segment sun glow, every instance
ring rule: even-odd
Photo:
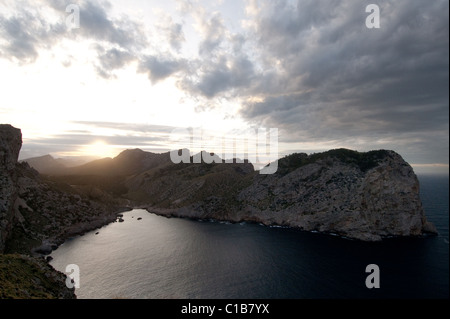
[[[116,153],[117,153],[116,149],[112,146],[104,142],[104,141],[99,140],[89,145],[84,146],[82,150],[83,155],[90,156],[101,157],[99,158],[111,157],[111,158],[117,155]]]

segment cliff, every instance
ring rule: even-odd
[[[34,258],[29,256],[14,254],[0,255],[0,299],[75,299],[74,288],[68,289],[65,284],[66,276],[62,273],[57,271],[43,259],[39,258]]]
[[[329,232],[352,238],[373,241],[392,236],[417,236],[429,232],[435,232],[434,226],[427,222],[419,195],[419,182],[410,165],[404,161],[400,155],[392,151],[381,150],[364,153],[341,149],[314,155],[309,157],[305,154],[289,156],[280,162],[280,173],[267,176],[257,176],[251,186],[245,189],[238,195],[243,204],[241,212],[244,219],[256,220],[268,224],[275,224],[296,227],[309,231]],[[285,163],[296,157],[303,156],[305,164],[290,171]]]
[[[42,257],[34,258],[26,255],[42,256],[49,253],[67,238],[102,226],[115,220],[118,212],[124,210],[123,206],[128,202],[114,197],[93,186],[84,186],[74,187],[46,179],[26,163],[17,163],[22,141],[21,131],[9,125],[0,125],[0,264],[2,268],[1,276],[10,279],[1,281],[0,296],[4,293],[14,297],[46,297],[63,298],[74,296],[65,286],[65,282],[60,283],[65,276],[46,266],[42,262]],[[21,282],[14,279],[14,274],[22,276],[30,276],[38,279],[33,289],[20,286],[20,291],[14,290],[5,293],[8,283]],[[48,282],[58,283],[60,289],[52,290],[55,285]],[[23,269],[15,269],[14,265],[22,265]],[[47,281],[41,280],[42,275]],[[23,255],[9,255],[18,253]],[[11,276],[6,275],[9,271]]]
[[[232,165],[213,182],[211,172],[220,170],[224,171],[227,164],[201,164],[197,167],[172,168],[172,174],[149,174],[139,182],[147,193],[147,198],[154,198],[148,211],[163,215],[207,219],[227,220],[235,222],[246,221],[258,222],[267,225],[279,225],[299,228],[304,230],[338,234],[345,237],[368,241],[376,241],[393,236],[418,236],[428,233],[436,233],[434,226],[426,220],[419,195],[419,182],[410,165],[404,161],[400,155],[392,151],[383,150],[364,153],[343,149],[339,149],[313,155],[301,154],[293,154],[279,160],[277,173],[272,175],[262,175],[247,171],[243,174],[232,174]],[[185,192],[177,195],[173,192],[161,196],[163,185],[171,185],[166,189],[172,189],[178,183]],[[195,175],[195,171],[200,172],[202,166],[207,172]],[[228,187],[231,179],[233,188]]]
[[[16,216],[15,204],[18,196],[17,186],[16,188],[18,178],[16,170],[16,166],[22,141],[21,131],[9,125],[0,125],[0,253],[4,252],[6,240],[11,232]]]

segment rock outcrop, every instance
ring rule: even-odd
[[[4,255],[0,254],[0,299],[75,299],[74,288],[66,288],[66,276],[62,273],[57,271],[42,258],[34,258],[29,256],[14,254]]]
[[[15,207],[18,194],[16,184],[17,186],[17,177],[16,166],[22,143],[21,131],[9,125],[0,125],[0,254],[5,250],[5,243],[10,233],[14,223],[15,213]]]
[[[427,232],[435,232],[433,226],[426,220],[419,196],[419,182],[410,165],[403,160],[400,155],[392,151],[377,151],[366,153],[359,153],[348,150],[335,150],[323,154],[314,161],[284,174],[277,174],[266,176],[257,176],[251,186],[245,189],[238,195],[243,205],[241,212],[243,219],[256,221],[268,224],[286,225],[306,230],[333,233],[352,238],[372,241],[391,236],[417,236]]]
[[[166,197],[171,200],[164,202],[164,206],[152,204],[147,210],[161,215],[193,218],[225,220],[234,222],[249,221],[258,222],[267,225],[280,225],[299,228],[304,230],[338,234],[345,237],[369,241],[378,241],[385,237],[398,236],[418,236],[427,233],[436,233],[434,226],[426,220],[419,195],[419,182],[410,165],[403,160],[401,156],[393,151],[384,150],[361,153],[344,149],[339,149],[308,156],[304,154],[293,154],[279,160],[279,170],[274,175],[244,174],[240,183],[234,181],[234,190],[224,188],[223,183],[212,184],[216,191],[193,203],[192,198],[188,205],[179,205],[187,199]],[[160,185],[162,180],[150,174],[147,178],[149,198],[158,193],[153,190],[151,185]],[[192,179],[188,189],[196,189],[195,193],[204,192],[196,177]],[[186,185],[186,181],[179,181],[180,185]],[[171,180],[165,174],[164,181]],[[176,183],[173,175],[171,184]]]

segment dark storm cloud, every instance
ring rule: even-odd
[[[203,61],[203,63],[197,63],[199,68],[193,68],[191,63],[191,71],[188,77],[183,78],[180,83],[181,87],[191,94],[212,98],[219,96],[221,93],[228,94],[235,88],[240,89],[250,84],[255,74],[253,63],[245,56],[234,56],[222,55],[216,57],[215,61]]]
[[[351,144],[355,137],[364,140],[375,148],[381,145],[386,148],[397,147],[399,151],[414,152],[410,145],[421,146],[417,153],[426,149],[430,160],[448,161],[448,102],[449,34],[448,1],[441,0],[425,1],[376,1],[380,8],[381,29],[366,28],[366,6],[374,1],[325,1],[300,0],[296,1],[257,1],[256,14],[251,17],[252,27],[246,34],[232,34],[224,28],[220,13],[202,21],[203,38],[199,46],[200,58],[192,72],[180,82],[180,87],[194,96],[212,100],[219,98],[241,98],[240,115],[250,123],[279,128],[285,140],[302,142],[309,141],[324,142],[334,140],[338,146]],[[401,144],[394,139],[401,136]]]
[[[378,1],[381,12],[381,29],[369,29],[365,28],[365,7],[369,2],[342,1],[332,4],[328,1],[298,1],[297,6],[293,6],[283,1],[267,4],[256,18],[256,33],[259,46],[265,49],[263,54],[267,69],[275,61],[280,62],[280,69],[270,81],[274,86],[267,92],[256,90],[252,93],[262,96],[262,101],[246,103],[240,114],[247,119],[286,129],[299,139],[348,137],[354,135],[371,137],[375,139],[407,132],[421,132],[428,136],[443,130],[448,132],[448,1]]]

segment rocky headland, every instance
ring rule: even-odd
[[[160,175],[156,174],[147,176],[142,183],[150,198],[156,196],[147,210],[160,215],[204,219],[215,219],[235,222],[248,221],[271,225],[295,227],[303,230],[337,234],[344,237],[366,241],[378,241],[383,238],[401,236],[418,236],[437,233],[434,225],[427,221],[419,195],[419,182],[411,166],[403,160],[401,156],[393,151],[383,150],[362,153],[345,149],[339,149],[311,155],[303,154],[293,154],[278,160],[278,171],[271,175],[261,175],[242,168],[239,173],[233,172],[233,167],[229,166],[227,177],[214,183],[210,175],[216,169],[211,167],[209,171],[189,179],[195,167],[178,168],[177,173]],[[184,190],[182,194],[165,194],[163,185],[169,185],[176,182]],[[207,182],[211,190],[205,193],[204,187]],[[201,200],[197,200],[199,192]]]

